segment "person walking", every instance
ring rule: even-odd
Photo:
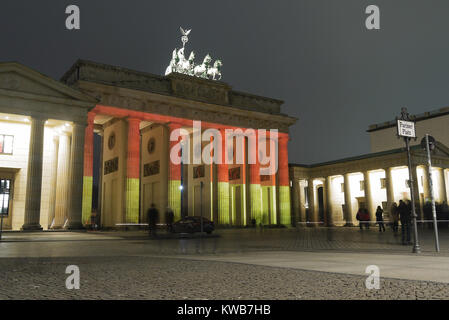
[[[368,229],[370,228],[370,216],[368,211],[365,207],[363,210],[362,208],[363,214],[363,219],[365,224],[365,228]]]
[[[168,232],[172,232],[173,230],[174,217],[174,213],[172,209],[169,207],[167,207],[166,214],[166,220],[167,230]]]
[[[378,205],[376,212],[376,221],[379,227],[379,232],[385,232],[385,226],[383,220],[383,209],[379,206]]]
[[[147,213],[148,217],[149,231],[149,235],[153,237],[155,237],[157,236],[156,225],[158,220],[158,216],[159,214],[157,209],[154,203],[152,203],[150,208],[149,208]]]
[[[356,213],[356,218],[359,222],[360,231],[361,230],[363,230],[363,226],[364,222],[362,209],[360,208],[359,207],[357,214]]]
[[[390,211],[392,222],[392,228],[394,233],[397,234],[399,225],[399,216],[398,207],[396,203],[397,202],[394,202],[391,207]]]
[[[409,209],[409,207],[404,201],[400,200],[399,207],[398,205],[399,216],[401,224],[402,242],[403,245],[406,245],[411,244],[410,226],[411,218],[411,213]]]

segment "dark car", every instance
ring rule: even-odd
[[[177,233],[190,233],[201,232],[201,217],[195,216],[187,216],[178,221],[173,224],[172,232]],[[207,233],[207,234],[211,234],[214,230],[214,223],[206,218],[203,217],[203,231]]]

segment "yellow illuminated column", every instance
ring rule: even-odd
[[[352,200],[351,196],[350,179],[349,180],[350,175],[351,174],[347,173],[345,174],[344,175],[344,189],[345,209],[345,218],[346,222],[345,226],[352,226],[354,225],[353,220],[353,215]]]
[[[436,168],[438,173],[439,187],[439,201],[442,202],[447,202],[447,195],[444,173],[444,169],[440,168]]]
[[[93,161],[94,127],[94,123],[95,113],[89,113],[88,118],[88,124],[85,130],[84,160],[83,192],[82,213],[82,223],[85,225],[89,224],[92,212],[92,204],[93,182]]]
[[[220,129],[222,140],[222,147],[220,151],[221,155],[222,163],[217,165],[217,172],[218,184],[217,188],[218,196],[218,220],[220,225],[230,225],[229,206],[230,202],[229,183],[229,171],[225,159],[226,142],[225,129]]]
[[[384,169],[385,173],[385,184],[386,190],[387,206],[388,210],[390,210],[393,203],[395,202],[394,197],[394,188],[392,176],[392,169],[394,168],[386,168]]]
[[[139,206],[140,172],[140,125],[141,119],[135,118],[128,118],[128,135],[127,166],[126,195],[126,223],[139,223]]]

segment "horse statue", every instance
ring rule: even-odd
[[[188,62],[186,58],[185,57],[184,52],[184,48],[181,48],[177,53],[177,59],[178,59],[176,67],[176,72],[183,73],[184,73],[183,71],[185,70],[184,67]]]
[[[174,72],[176,72],[176,68],[178,61],[177,55],[177,51],[175,48],[172,55],[172,58],[170,64],[167,68],[165,74],[166,76],[171,73]]]
[[[208,79],[208,75],[207,74],[210,67],[210,62],[211,64],[212,59],[208,53],[204,59],[202,64],[195,67],[193,75],[199,77]]]
[[[193,75],[193,70],[195,66],[194,59],[195,61],[195,53],[192,51],[190,55],[188,60],[186,60],[182,63],[181,68],[182,68],[180,72],[189,75]]]
[[[223,65],[221,60],[216,60],[213,67],[209,68],[207,72],[208,77],[211,77],[213,81],[214,80],[221,80],[222,76],[221,71],[222,64]],[[218,79],[215,78],[218,76]]]

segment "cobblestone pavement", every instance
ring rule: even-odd
[[[197,236],[184,238],[178,236],[170,238],[163,234],[156,240],[150,240],[145,232],[17,233],[13,232],[4,234],[4,241],[0,243],[0,299],[420,299],[449,298],[449,285],[444,283],[390,279],[381,279],[381,290],[366,290],[365,285],[366,276],[295,269],[284,267],[205,260],[201,261],[195,258],[212,254],[216,257],[243,253],[307,251],[317,252],[386,254],[404,257],[412,262],[411,247],[400,245],[400,238],[391,232],[379,233],[374,229],[361,231],[355,228],[305,228],[301,229],[229,230],[217,230],[217,236],[201,238]],[[76,292],[65,289],[65,268],[69,265],[79,265],[81,272],[81,289]],[[435,257],[432,232],[420,230],[423,254],[430,258]],[[442,251],[439,256],[449,256],[449,230],[441,230],[440,237]]]
[[[438,299],[449,299],[449,288],[448,284],[382,279],[380,290],[366,290],[365,285],[365,277],[289,269],[219,262],[183,260],[160,257],[78,257],[76,258],[38,258],[0,259],[1,270],[0,277],[0,299],[167,299],[184,299],[188,300],[217,299],[248,300],[265,299]],[[80,290],[66,290],[65,285],[66,278],[65,269],[70,263],[80,266],[81,286]]]

